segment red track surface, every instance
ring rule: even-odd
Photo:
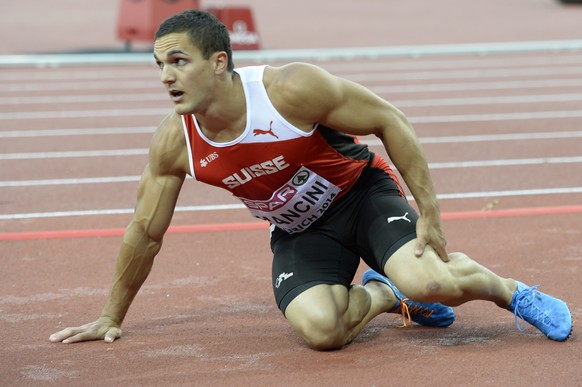
[[[1,69],[0,78],[0,249],[0,316],[3,347],[0,351],[0,385],[297,385],[301,386],[460,385],[573,386],[582,384],[582,348],[576,330],[566,343],[550,342],[530,326],[524,334],[517,331],[512,314],[482,301],[457,307],[457,322],[448,329],[399,329],[389,316],[378,316],[350,346],[339,352],[319,353],[308,349],[295,335],[274,304],[270,286],[270,255],[267,229],[241,209],[213,206],[238,204],[226,193],[187,180],[170,232],[151,275],[126,318],[123,338],[110,345],[100,342],[66,345],[48,343],[48,335],[61,328],[94,320],[104,303],[122,228],[128,223],[136,189],[135,177],[142,171],[151,131],[170,107],[158,82],[155,68],[147,66]],[[582,52],[472,57],[419,58],[318,63],[335,73],[361,82],[402,108],[411,118],[425,146],[441,202],[451,251],[462,250],[503,276],[516,278],[566,300],[576,320],[582,316],[582,69]],[[495,25],[496,33],[509,37],[525,22],[549,27],[563,11],[553,2],[490,2],[483,8],[517,23]],[[580,39],[579,29],[565,30],[563,25],[544,29],[545,39]],[[410,35],[406,43],[422,42],[422,31],[407,30],[405,18],[390,25]],[[118,128],[111,134],[80,134],[92,128]],[[441,41],[435,29],[430,42],[450,43],[445,30]],[[457,2],[445,1],[452,15],[460,13]],[[418,8],[416,23],[431,19]],[[366,138],[375,152],[383,152],[374,140]]]

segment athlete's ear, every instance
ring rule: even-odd
[[[213,56],[215,68],[215,74],[218,75],[223,73],[227,71],[228,65],[228,55],[225,51],[214,52]]]

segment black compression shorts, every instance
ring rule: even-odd
[[[325,212],[323,216],[301,233],[290,234],[278,228],[272,228],[271,241],[271,248],[274,255],[272,269],[272,283],[277,305],[283,313],[288,305],[296,296],[313,286],[320,284],[341,284],[349,288],[354,278],[361,257],[368,266],[381,273],[387,260],[397,249],[416,237],[415,225],[418,218],[417,213],[402,196],[397,184],[383,169],[370,167],[364,170],[362,175],[351,190]]]

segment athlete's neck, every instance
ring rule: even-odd
[[[246,100],[240,76],[234,71],[231,78],[217,87],[213,102],[208,107],[204,112],[195,114],[196,119],[199,126],[206,137],[215,142],[229,142],[239,137],[244,131],[246,127]]]

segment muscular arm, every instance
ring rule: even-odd
[[[132,301],[151,270],[154,258],[161,248],[163,236],[170,223],[177,197],[183,181],[179,176],[167,175],[157,175],[152,169],[148,164],[140,180],[138,199],[133,219],[126,230],[117,260],[109,298],[100,316],[107,317],[120,325]]]
[[[361,85],[334,76],[314,66],[302,64],[293,64],[273,70],[271,86],[274,92],[269,95],[281,94],[280,98],[275,97],[274,103],[281,107],[285,116],[290,117],[293,123],[306,129],[311,128],[315,121],[336,130],[355,135],[366,135],[373,134],[380,138],[391,160],[399,171],[417,203],[421,217],[417,225],[417,242],[416,255],[421,256],[426,244],[430,244],[437,252],[443,260],[447,261],[448,257],[445,248],[446,243],[440,217],[439,205],[437,201],[423,148],[420,144],[413,128],[402,112]]]
[[[104,339],[110,343],[121,335],[120,327],[131,304],[150,272],[155,257],[161,248],[163,237],[170,224],[181,187],[186,173],[183,167],[183,137],[177,125],[181,125],[177,116],[172,115],[163,122],[155,133],[150,149],[149,162],[144,171],[139,183],[137,200],[133,217],[124,234],[122,244],[118,255],[108,299],[98,320],[79,327],[67,328],[50,336],[51,341],[70,343],[80,341]]]

